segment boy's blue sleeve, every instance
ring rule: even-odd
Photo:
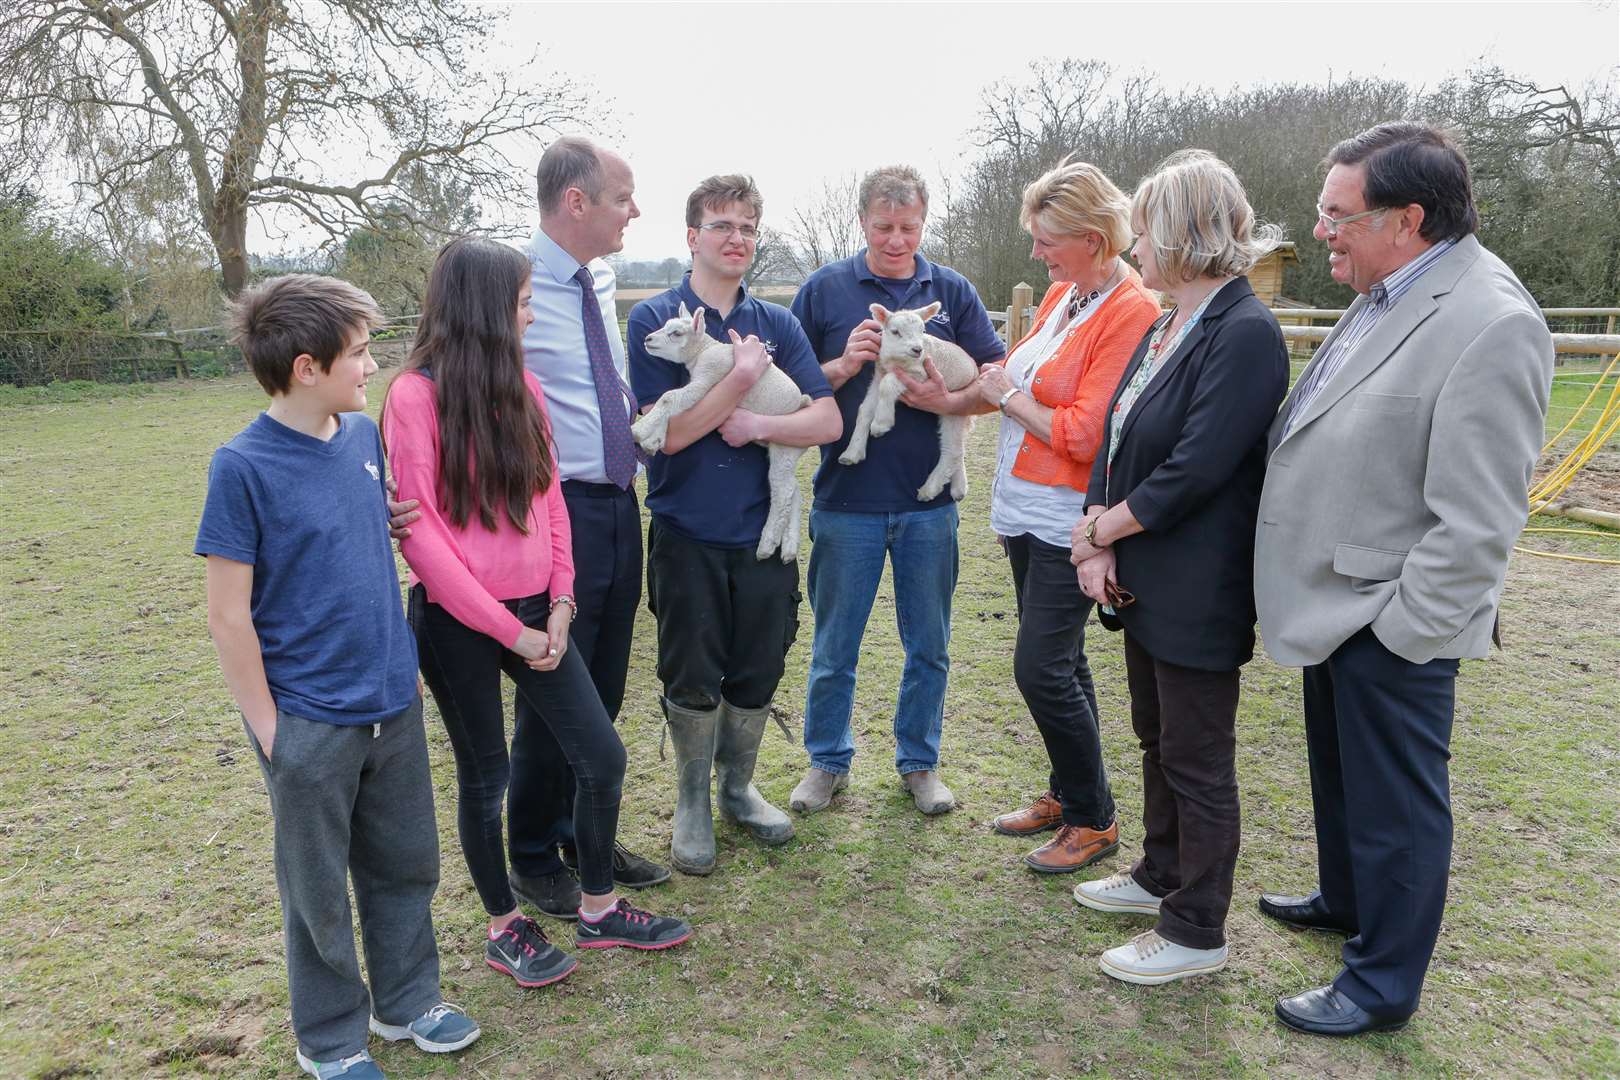
[[[215,555],[251,565],[256,563],[260,540],[260,527],[252,496],[250,472],[245,462],[229,448],[222,447],[216,451],[211,463],[207,493],[193,553],[200,556]]]
[[[633,307],[628,319],[626,332],[628,365],[631,388],[639,408],[645,409],[653,404],[666,392],[683,385],[689,380],[689,373],[683,365],[656,357],[647,352],[644,342],[647,336],[660,328],[663,324],[657,320],[657,314],[646,300]]]

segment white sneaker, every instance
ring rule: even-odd
[[[1117,979],[1138,984],[1155,985],[1191,976],[1212,973],[1221,969],[1228,959],[1228,948],[1224,945],[1215,949],[1195,949],[1172,943],[1151,930],[1134,937],[1128,944],[1105,951],[1100,958],[1100,966],[1103,972]]]
[[[1112,913],[1158,914],[1162,901],[1137,884],[1129,871],[1121,871],[1106,878],[1082,882],[1073,889],[1073,897],[1081,905],[1095,910]]]

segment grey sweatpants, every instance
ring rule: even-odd
[[[429,907],[440,877],[438,839],[420,697],[405,712],[377,726],[342,726],[308,720],[279,711],[270,761],[249,731],[269,792],[273,816],[276,879],[281,901],[293,1025],[301,1053],[319,1063],[349,1056],[366,1048],[369,1011],[386,1024],[407,1024],[440,1001],[438,957]],[[347,880],[352,875],[370,984],[369,994],[356,957]]]

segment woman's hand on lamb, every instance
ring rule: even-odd
[[[751,388],[758,380],[771,363],[771,358],[760,339],[751,334],[746,338],[740,337],[734,329],[728,331],[733,348],[733,377],[739,381],[744,389]]]
[[[762,415],[737,407],[717,429],[723,440],[731,447],[742,447],[752,443],[766,441],[764,432],[765,422]]]
[[[1108,582],[1113,582],[1117,587],[1116,568],[1116,557],[1112,549],[1103,549],[1097,556],[1087,559],[1080,564],[1077,570],[1078,581],[1082,592],[1089,598],[1100,604],[1106,602],[1105,590]]]
[[[990,364],[981,368],[977,384],[979,396],[986,404],[999,407],[1003,396],[1015,386],[1003,366]]]

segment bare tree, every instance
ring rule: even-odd
[[[837,177],[824,180],[820,189],[808,201],[795,208],[786,230],[787,241],[794,250],[794,256],[798,269],[806,275],[822,266],[852,256],[862,248],[863,238],[859,225],[858,178],[852,171]]]
[[[187,175],[195,212],[217,255],[227,295],[237,294],[249,277],[247,230],[250,215],[283,211],[338,240],[356,226],[389,229],[401,223],[431,231],[432,223],[414,214],[401,181],[414,166],[431,166],[480,196],[499,201],[523,196],[528,169],[509,160],[502,148],[581,119],[582,95],[565,79],[526,77],[516,85],[479,62],[495,18],[487,9],[446,0],[132,0],[10,0],[0,18],[0,144],[26,146],[36,157],[61,148],[94,183],[96,203],[157,165],[171,164]]]

